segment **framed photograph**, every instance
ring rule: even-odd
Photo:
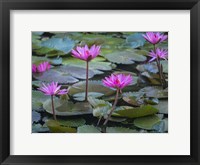
[[[0,111],[1,123],[1,164],[85,164],[156,164],[199,164],[199,121],[200,117],[198,99],[199,92],[198,85],[199,75],[198,58],[199,52],[200,4],[198,0],[177,0],[171,1],[165,0],[159,2],[155,0],[147,1],[140,0],[124,1],[119,0],[111,1],[74,1],[64,0],[60,1],[46,0],[1,0],[1,39],[0,43],[1,81]]]

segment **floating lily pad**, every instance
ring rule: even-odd
[[[152,85],[160,85],[161,84],[159,79],[159,75],[157,74],[152,73],[145,71],[146,72],[142,72],[141,75],[147,78],[149,83]]]
[[[112,104],[104,100],[92,98],[93,97],[89,97],[88,100],[90,104],[91,104],[93,108],[100,107],[98,106],[110,105],[111,107]]]
[[[48,120],[47,122],[46,120],[46,125],[47,125],[50,131],[50,132],[55,133],[76,133],[77,132],[75,128],[68,127],[60,125],[60,123],[58,121],[54,120]]]
[[[137,131],[135,130],[123,127],[107,127],[106,129],[106,133],[137,133]]]
[[[69,84],[78,82],[79,80],[75,78],[68,73],[61,72],[51,69],[49,70],[48,70],[42,73],[33,73],[33,77],[38,80],[45,82],[51,82],[55,81],[61,84]]]
[[[82,67],[74,66],[60,66],[59,68],[58,66],[55,70],[62,72],[66,74],[66,73],[71,75],[76,78],[82,79],[86,79],[86,69],[80,68]],[[94,72],[91,70],[89,70],[88,74],[88,78],[92,78],[94,76]]]
[[[52,65],[61,65],[62,63],[62,58],[61,57],[51,58],[44,57],[32,56],[32,63],[33,63],[37,65],[45,61],[47,61]]]
[[[158,73],[158,68],[156,62],[150,62],[152,63],[142,64],[138,65],[136,68],[138,71],[143,72],[148,71],[146,72],[154,73]],[[162,60],[161,63],[163,67],[163,71],[164,73],[168,73],[168,61],[166,60]]]
[[[152,106],[148,105],[142,105],[144,106],[134,108],[134,107],[125,106],[117,107],[113,114],[113,116],[117,116],[131,118],[136,118],[150,115],[154,114],[158,112],[158,110]]]
[[[80,92],[82,93],[77,93],[73,95],[73,99],[79,101],[84,101],[85,99],[85,92]],[[105,94],[101,93],[93,92],[88,92],[88,97],[98,98],[103,96]]]
[[[101,81],[89,81],[88,90],[88,92],[91,92],[102,93],[106,96],[111,95],[115,93],[115,90],[113,90],[104,86]],[[68,94],[72,96],[73,95],[78,93],[85,92],[85,85],[86,85],[85,81],[80,81],[82,82],[79,82],[75,84],[73,84],[70,88],[69,86],[69,90]]]
[[[54,103],[55,111],[56,115],[65,116],[83,115],[86,114],[92,114],[92,109],[89,103],[85,102],[80,102],[74,103],[70,101],[58,99],[56,98],[54,99]],[[48,100],[44,102],[43,107],[48,113],[53,114],[52,109],[51,99],[48,99]]]
[[[161,98],[168,98],[168,91],[167,87],[166,89],[161,88],[163,87],[157,86],[152,86],[148,87],[145,87],[138,91],[141,92],[145,93],[146,97],[150,97]]]
[[[143,56],[147,54],[147,52],[145,51],[137,50],[133,50],[131,51],[121,51],[120,53],[120,51],[108,54],[105,55],[105,59],[106,57],[109,61],[119,64],[132,64],[136,62],[134,61],[138,62],[142,62],[146,60],[146,56]]]
[[[36,32],[32,32],[32,35],[38,35],[38,36],[43,34],[45,32],[36,31],[38,32],[34,31]]]
[[[37,111],[32,111],[32,123],[38,123],[41,118],[41,117],[40,113],[36,112]]]
[[[42,82],[40,81],[32,81],[32,86],[33,88],[37,88],[41,86]]]
[[[153,106],[159,110],[159,113],[164,114],[168,114],[168,101],[166,100],[160,100],[158,105]]]
[[[49,132],[49,128],[45,125],[37,124],[33,124],[32,127],[32,133],[42,133]]]
[[[68,38],[52,38],[45,41],[43,41],[41,42],[41,46],[43,46],[49,48],[53,48],[53,49],[61,51],[65,53],[66,54],[70,52],[73,48],[75,45],[74,41]]]
[[[44,95],[42,92],[38,91],[32,91],[32,110],[37,110],[38,111],[42,108],[43,102],[44,102],[49,99],[49,96]]]
[[[93,116],[98,117],[104,117],[105,120],[108,116],[108,114],[109,114],[112,107],[111,105],[107,104],[103,105],[97,107],[93,109]]]
[[[81,118],[77,118],[73,119],[69,119],[63,120],[58,120],[60,124],[60,125],[70,127],[78,127],[84,125],[86,123],[85,119]]]
[[[128,119],[127,118],[117,117],[111,117],[110,116],[109,121],[116,122],[124,122]]]
[[[160,122],[160,118],[155,115],[150,115],[152,116],[149,116],[138,118],[134,120],[134,124],[135,126],[143,129],[152,130],[155,124],[158,124],[156,123]]]
[[[93,116],[98,117],[104,117],[106,119],[112,107],[112,104],[106,101],[98,99],[92,98],[90,97],[88,100],[91,105],[92,105],[93,109]]]
[[[168,119],[167,118],[165,119],[160,121],[153,126],[153,129],[160,133],[167,132],[168,130]]]
[[[78,127],[77,132],[78,133],[101,133],[100,128],[95,127],[92,125],[85,125]]]
[[[145,41],[144,36],[143,38],[142,33],[135,33],[133,34],[128,36],[126,39],[127,44],[129,44],[132,48],[136,48],[140,47],[144,45]]]
[[[38,55],[45,55],[49,52],[53,51],[55,49],[51,48],[45,47],[41,47],[38,49],[34,50],[34,52]]]
[[[104,62],[104,59],[102,58],[97,57],[97,60],[96,58],[94,59],[90,62],[89,63],[89,69],[92,70],[96,70],[100,71],[98,70],[105,71],[112,70],[112,66],[110,62]],[[86,62],[72,57],[68,57],[70,58],[64,58],[63,60],[63,64],[69,66],[73,66],[80,67],[86,69]]]
[[[125,92],[127,93],[123,93],[123,100],[128,103],[135,106],[139,106],[143,104],[144,102],[144,93],[140,92]]]

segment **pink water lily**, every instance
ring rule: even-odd
[[[39,90],[45,94],[46,95],[50,95],[51,97],[52,110],[53,114],[54,120],[56,120],[56,116],[54,108],[54,101],[53,96],[58,95],[63,95],[68,93],[67,89],[62,89],[61,91],[60,87],[61,89],[61,85],[57,85],[59,84],[56,82],[52,82],[52,83],[45,85],[47,84],[42,83],[42,86],[39,88],[37,89]]]
[[[37,72],[37,66],[34,64],[32,64],[32,72],[35,73]]]
[[[154,44],[154,45],[160,43],[158,42],[162,42],[165,41],[168,37],[168,36],[158,32],[148,32],[145,34],[143,34],[143,36],[149,43]]]
[[[113,88],[122,89],[128,85],[132,83],[133,79],[131,75],[119,74],[111,74],[111,76],[107,77],[105,77],[104,81],[103,79],[103,84],[108,87]]]
[[[49,96],[58,95],[63,95],[68,93],[67,89],[62,89],[61,91],[60,87],[61,89],[61,85],[58,85],[58,82],[52,82],[52,83],[45,85],[47,84],[42,83],[42,86],[39,88],[37,89],[39,90],[45,94],[46,95],[51,95]]]
[[[119,93],[122,92],[122,89],[127,86],[131,84],[133,80],[132,76],[131,75],[119,74],[112,74],[108,77],[104,77],[106,78],[102,80],[104,85],[111,88],[116,88],[116,93],[115,100],[113,104],[109,114],[108,115],[108,116],[104,122],[103,125],[104,126],[102,130],[103,133],[107,132],[106,131],[106,126],[108,122],[111,117],[111,116],[114,111],[118,101]]]
[[[90,48],[89,49],[87,45],[83,46],[85,47],[81,47],[77,46],[76,50],[73,49],[71,53],[72,53],[72,56],[81,60],[86,61],[86,81],[85,96],[85,101],[89,100],[88,99],[88,83],[89,67],[89,62],[93,59],[100,54],[100,48],[102,47],[94,45]]]
[[[45,62],[40,63],[37,67],[37,71],[39,72],[43,72],[50,69],[51,65],[50,67],[50,63],[45,61]]]
[[[151,51],[149,54],[150,57],[152,57],[150,61],[148,62],[150,62],[156,59],[157,58],[167,60],[168,56],[168,51],[164,49],[157,48],[156,51],[152,50]]]
[[[75,51],[73,48],[72,52],[72,56],[79,59],[86,61],[89,61],[93,59],[100,54],[100,46],[93,45],[91,48],[87,48],[89,47],[86,45],[83,47],[81,47],[77,46]]]

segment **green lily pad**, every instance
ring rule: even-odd
[[[60,124],[60,125],[70,127],[78,127],[84,125],[86,123],[85,119],[81,118],[78,118],[74,119],[70,119],[62,120],[58,120]]]
[[[153,106],[159,110],[159,113],[164,114],[168,114],[168,101],[166,100],[160,100],[158,105]]]
[[[152,85],[160,85],[159,75],[157,74],[152,73],[148,72],[144,71],[146,72],[142,72],[141,75],[147,78],[148,82]]]
[[[116,109],[112,115],[115,116],[125,117],[130,118],[135,118],[151,115],[157,113],[158,111],[157,109],[150,105],[142,105],[144,106],[133,108],[135,107],[123,106],[116,108]]]
[[[73,95],[73,99],[79,101],[84,101],[85,99],[85,92],[80,92],[82,93],[77,93]],[[88,92],[88,97],[98,98],[103,96],[105,94],[101,93],[93,92]]]
[[[55,98],[54,101],[55,114],[61,116],[73,116],[77,115],[92,114],[92,109],[89,103],[85,102],[80,102],[74,103],[70,101],[66,100],[63,100]],[[43,107],[48,113],[53,114],[52,109],[51,99],[49,99],[43,103]]]
[[[160,121],[153,126],[153,129],[160,133],[163,133],[168,131],[168,119],[167,118],[165,119]]]
[[[104,104],[106,105],[102,105],[97,107],[93,109],[93,116],[98,117],[104,117],[105,120],[108,116],[108,114],[109,114],[112,107],[113,106],[108,105],[110,104]]]
[[[32,81],[32,86],[33,88],[37,88],[41,86],[42,84],[42,82],[40,81]]]
[[[93,97],[89,97],[88,100],[89,104],[90,103],[93,108],[100,107],[101,106],[108,105],[112,106],[112,104],[104,100],[92,98]]]
[[[126,39],[127,44],[131,46],[133,48],[137,48],[143,46],[144,46],[145,41],[146,41],[142,35],[142,33],[135,33],[133,34],[128,36]]]
[[[32,127],[32,133],[42,133],[49,132],[49,128],[44,124],[45,125],[37,124],[33,124]]]
[[[66,73],[71,75],[72,76],[79,79],[86,79],[86,69],[80,68],[82,67],[74,66],[61,66],[54,69],[60,72],[62,72],[66,74]],[[88,78],[92,78],[94,76],[94,72],[91,70],[89,70],[88,74]]]
[[[53,51],[55,49],[51,48],[45,47],[41,47],[38,49],[34,50],[34,52],[38,55],[45,55],[49,52]]]
[[[33,34],[31,35],[38,35],[39,36],[43,34],[45,32],[36,31],[31,33]]]
[[[160,122],[160,118],[155,115],[150,115],[152,116],[149,116],[138,118],[134,120],[134,125],[139,128],[150,130],[152,130],[155,124],[158,124],[156,123]]]
[[[78,133],[101,133],[100,128],[95,127],[92,125],[85,125],[78,127],[77,132]]]
[[[44,95],[42,92],[38,91],[32,91],[32,110],[35,110],[40,111],[41,107],[42,109],[43,102],[44,102],[49,99],[49,96]]]
[[[107,118],[110,111],[112,107],[112,104],[106,101],[102,100],[89,97],[88,101],[90,101],[88,102],[92,105],[93,109],[93,116],[98,117],[104,117],[105,119]]]
[[[61,84],[69,84],[78,82],[79,80],[75,78],[68,73],[60,72],[53,69],[49,69],[51,70],[48,70],[42,73],[33,73],[33,77],[38,80],[45,82],[51,82],[55,81]]]
[[[44,57],[32,56],[32,63],[33,63],[37,65],[43,62],[47,61],[52,65],[61,65],[62,63],[62,58],[61,57],[51,58]]]
[[[125,92],[127,93],[123,93],[123,100],[128,103],[135,106],[139,106],[143,104],[144,102],[144,93],[140,92]]]
[[[137,131],[135,130],[123,127],[107,127],[106,129],[106,133],[137,133]]]
[[[40,47],[41,39],[40,41],[41,37],[40,36],[33,34],[32,35],[32,47],[33,51],[35,49],[41,48]]]
[[[136,62],[134,61],[138,62],[142,62],[146,60],[146,56],[143,56],[147,54],[147,52],[146,51],[136,50],[128,51],[128,50],[126,51],[121,51],[120,53],[120,51],[108,54],[105,55],[105,59],[106,57],[109,61],[119,64],[132,64]]]
[[[119,123],[124,122],[128,119],[127,118],[117,117],[116,117],[111,117],[110,116],[109,121],[116,122],[121,122]]]
[[[41,118],[41,117],[40,113],[36,112],[37,111],[32,111],[32,125],[34,123],[38,123]]]
[[[106,96],[111,95],[115,93],[115,90],[105,87],[102,83],[102,81],[89,81],[88,90],[88,92],[91,92],[102,93]],[[80,81],[82,82],[79,82],[75,84],[73,84],[70,88],[69,86],[69,90],[68,94],[72,96],[73,95],[78,93],[85,92],[85,85],[86,85],[85,81]]]
[[[138,71],[143,72],[148,71],[146,72],[154,73],[158,73],[158,68],[156,62],[150,62],[152,63],[142,64],[138,65],[136,68]],[[163,71],[164,73],[168,73],[168,61],[167,60],[163,60],[159,63],[161,63],[163,67]]]
[[[50,132],[55,133],[76,133],[77,132],[75,128],[68,127],[60,125],[60,123],[58,121],[54,120],[48,120],[47,122],[46,120],[46,125],[47,125],[50,131]]]
[[[49,48],[53,48],[53,49],[61,51],[65,53],[65,54],[69,53],[72,50],[75,45],[74,41],[68,38],[52,38],[45,41],[42,41],[41,44],[41,46]]]
[[[167,87],[166,89],[161,88],[163,87],[157,86],[148,86],[150,87],[145,87],[138,91],[141,92],[145,93],[146,97],[150,97],[161,98],[168,98],[168,91]]]
[[[89,69],[92,70],[103,71],[107,71],[112,70],[112,66],[110,62],[104,62],[105,59],[100,57],[96,57],[96,58],[89,62]],[[72,57],[68,57],[70,58],[64,58],[63,61],[63,65],[72,66],[80,67],[84,69],[86,69],[86,62],[79,59],[77,59]],[[101,73],[103,73],[102,71]]]

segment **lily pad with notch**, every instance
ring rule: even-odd
[[[57,98],[54,99],[54,103],[55,111],[56,115],[63,116],[72,116],[88,114],[92,114],[92,109],[91,105],[87,102],[80,102],[74,103],[70,101],[66,100],[62,100]],[[52,110],[52,106],[51,99],[48,99],[48,100],[44,102],[43,107],[48,113],[53,114]]]

